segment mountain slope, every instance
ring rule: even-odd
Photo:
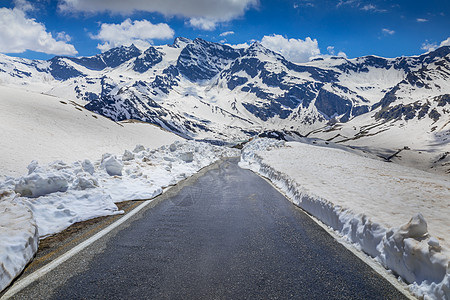
[[[339,128],[351,128],[352,132],[333,139],[339,142],[346,139],[357,140],[369,136],[375,136],[401,128],[411,128],[411,132],[417,139],[417,148],[428,149],[435,138],[441,152],[448,148],[449,116],[450,105],[449,101],[450,47],[442,47],[432,52],[413,57],[385,58],[371,56],[349,59],[333,57],[316,59],[304,64],[296,64],[256,42],[245,49],[235,49],[228,46],[197,39],[177,38],[172,45],[154,46],[142,51],[134,46],[122,46],[92,57],[56,57],[48,61],[36,61],[0,56],[0,79],[2,85],[18,86],[72,100],[92,111],[117,121],[135,119],[156,124],[187,138],[232,141],[242,140],[265,131],[295,131],[303,135],[316,131],[329,138],[327,126],[337,123]]]
[[[94,160],[100,159],[103,153],[122,153],[126,149],[133,149],[138,144],[153,148],[182,139],[175,135],[150,124],[138,122],[123,122],[117,123],[87,110],[73,102],[60,98],[23,91],[13,88],[0,86],[0,130],[2,134],[0,141],[0,164],[2,171],[2,175],[18,176],[26,172],[26,168],[32,160],[36,160],[41,164],[46,164],[59,159],[68,162],[87,159]]]

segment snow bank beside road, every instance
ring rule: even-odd
[[[151,150],[139,145],[132,151],[126,151],[121,157],[106,153],[100,160],[93,162],[86,160],[67,164],[61,161],[57,161],[42,167],[34,160],[28,167],[28,174],[17,178],[7,177],[5,181],[0,181],[0,265],[8,266],[0,269],[0,290],[6,287],[16,275],[20,273],[37,249],[38,239],[61,231],[74,223],[97,217],[122,213],[114,203],[129,200],[136,200],[153,198],[162,192],[163,188],[177,183],[223,157],[238,156],[239,150],[215,146],[205,143],[191,141],[183,142],[177,141],[170,145]]]
[[[291,142],[287,143],[265,139],[257,139],[244,147],[241,159],[241,166],[249,168],[272,180],[296,204],[335,230],[386,267],[392,270],[410,284],[410,289],[419,296],[426,296],[435,299],[450,299],[449,251],[450,247],[449,217],[450,195],[450,183],[447,178],[409,168],[361,157],[342,150]]]
[[[38,247],[38,229],[32,213],[29,208],[22,204],[12,202],[11,199],[0,201],[0,287],[0,291],[12,281],[18,273],[20,273],[25,265],[32,259]]]

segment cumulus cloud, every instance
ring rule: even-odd
[[[300,63],[307,62],[315,58],[343,57],[347,58],[346,53],[339,51],[336,55],[335,47],[331,46],[327,47],[328,54],[321,54],[320,50],[318,46],[318,41],[309,37],[305,38],[305,40],[299,39],[289,39],[277,34],[274,34],[269,36],[264,36],[260,43],[265,47],[284,56],[287,59],[293,62]],[[239,44],[225,44],[236,49],[245,49],[251,46],[252,43],[257,42],[255,39],[248,42]]]
[[[0,8],[0,32],[0,52],[7,53],[21,53],[30,50],[38,52],[42,52],[47,54],[64,55],[74,55],[78,53],[73,45],[67,43],[67,38],[62,39],[54,38],[51,33],[47,32],[44,24],[38,22],[34,19],[27,18],[25,11],[32,10],[32,6],[27,1],[15,1],[19,6],[13,9],[4,8]],[[23,8],[23,10],[18,8]]]
[[[427,41],[423,43],[421,47],[421,50],[424,50],[428,52],[437,49],[437,47],[438,47],[436,43],[431,43]]]
[[[428,22],[428,19],[421,18],[417,18],[416,21],[419,22]]]
[[[25,12],[32,11],[34,10],[34,8],[32,4],[25,0],[14,0],[13,2],[16,9],[18,9]]]
[[[71,37],[71,36],[66,33],[63,30],[62,32],[58,32],[57,35],[57,39],[62,41],[69,42],[70,42],[72,38]]]
[[[287,59],[291,61],[300,63],[309,61],[313,57],[320,56],[320,50],[318,46],[318,41],[307,36],[304,40],[300,39],[295,39],[293,38],[289,39],[277,34],[274,34],[269,36],[264,36],[261,41],[262,45],[282,55]]]
[[[121,0],[59,0],[59,10],[66,12],[85,12],[89,13],[108,12],[123,14],[129,14],[138,11],[153,12],[157,12],[167,16],[179,16],[189,18],[188,24],[194,27],[207,30],[213,30],[217,23],[231,20],[242,15],[250,8],[258,5],[258,0],[222,0],[218,1],[204,0],[154,0],[150,1],[146,0],[129,0],[125,1]]]
[[[448,37],[448,38],[440,43],[440,47],[445,46],[450,46],[450,37]]]
[[[233,31],[227,31],[222,33],[221,32],[220,36],[223,37],[230,35],[232,35],[236,33]]]
[[[164,23],[154,24],[146,20],[138,20],[132,21],[131,19],[127,19],[119,24],[113,24],[103,23],[98,34],[96,35],[91,35],[92,39],[100,40],[103,43],[96,46],[103,52],[117,46],[134,44],[140,48],[145,48],[152,44],[154,39],[171,39],[174,35],[174,31],[169,25]]]
[[[431,43],[428,41],[427,40],[424,44],[423,42],[421,49],[427,51],[427,52],[436,50],[437,48],[445,46],[450,46],[450,37],[446,38],[448,39],[442,41],[439,45],[436,43]]]
[[[249,44],[254,42],[254,40],[253,40],[249,43],[232,44],[226,43],[224,44],[227,45],[235,49],[245,49],[251,46],[251,44]]]
[[[335,50],[334,46],[328,46],[327,48],[327,52],[328,51],[330,55],[335,55]]]
[[[217,21],[213,19],[205,18],[191,18],[187,23],[191,26],[195,28],[204,30],[211,31],[215,29],[217,24]]]
[[[392,35],[396,33],[394,32],[396,31],[385,28],[383,28],[382,31],[383,34],[386,35]]]
[[[327,50],[329,54],[322,54],[318,57],[324,57],[322,58],[329,57],[342,57],[347,58],[346,52],[340,51],[336,54],[334,46],[329,46],[328,45]]]

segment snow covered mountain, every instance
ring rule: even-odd
[[[104,53],[90,57],[55,57],[47,61],[37,61],[0,56],[0,84],[15,86],[72,100],[95,112],[117,121],[135,119],[156,124],[187,138],[237,141],[264,131],[295,131],[302,135],[323,132],[335,123],[345,128],[362,127],[374,124],[387,130],[402,127],[420,128],[421,132],[426,132],[426,140],[438,139],[440,144],[448,143],[450,131],[449,117],[450,109],[450,47],[442,47],[432,52],[419,56],[388,59],[374,56],[369,56],[353,59],[339,57],[319,58],[304,64],[293,63],[256,42],[246,49],[236,49],[228,46],[199,39],[176,38],[172,45],[152,47],[142,51],[133,45],[114,48]],[[354,135],[341,135],[348,139],[358,137]]]

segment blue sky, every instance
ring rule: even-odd
[[[235,45],[260,41],[266,46],[281,53],[293,61],[302,62],[320,55],[344,55],[350,58],[372,54],[387,57],[421,54],[442,45],[450,45],[450,0],[405,1],[371,0],[223,0],[219,1],[203,0],[69,0],[0,0],[0,52],[9,55],[30,58],[47,59],[57,55],[68,55],[85,56],[94,55],[118,45],[135,43],[141,47],[171,43],[176,36],[192,38],[200,37],[207,40]]]

